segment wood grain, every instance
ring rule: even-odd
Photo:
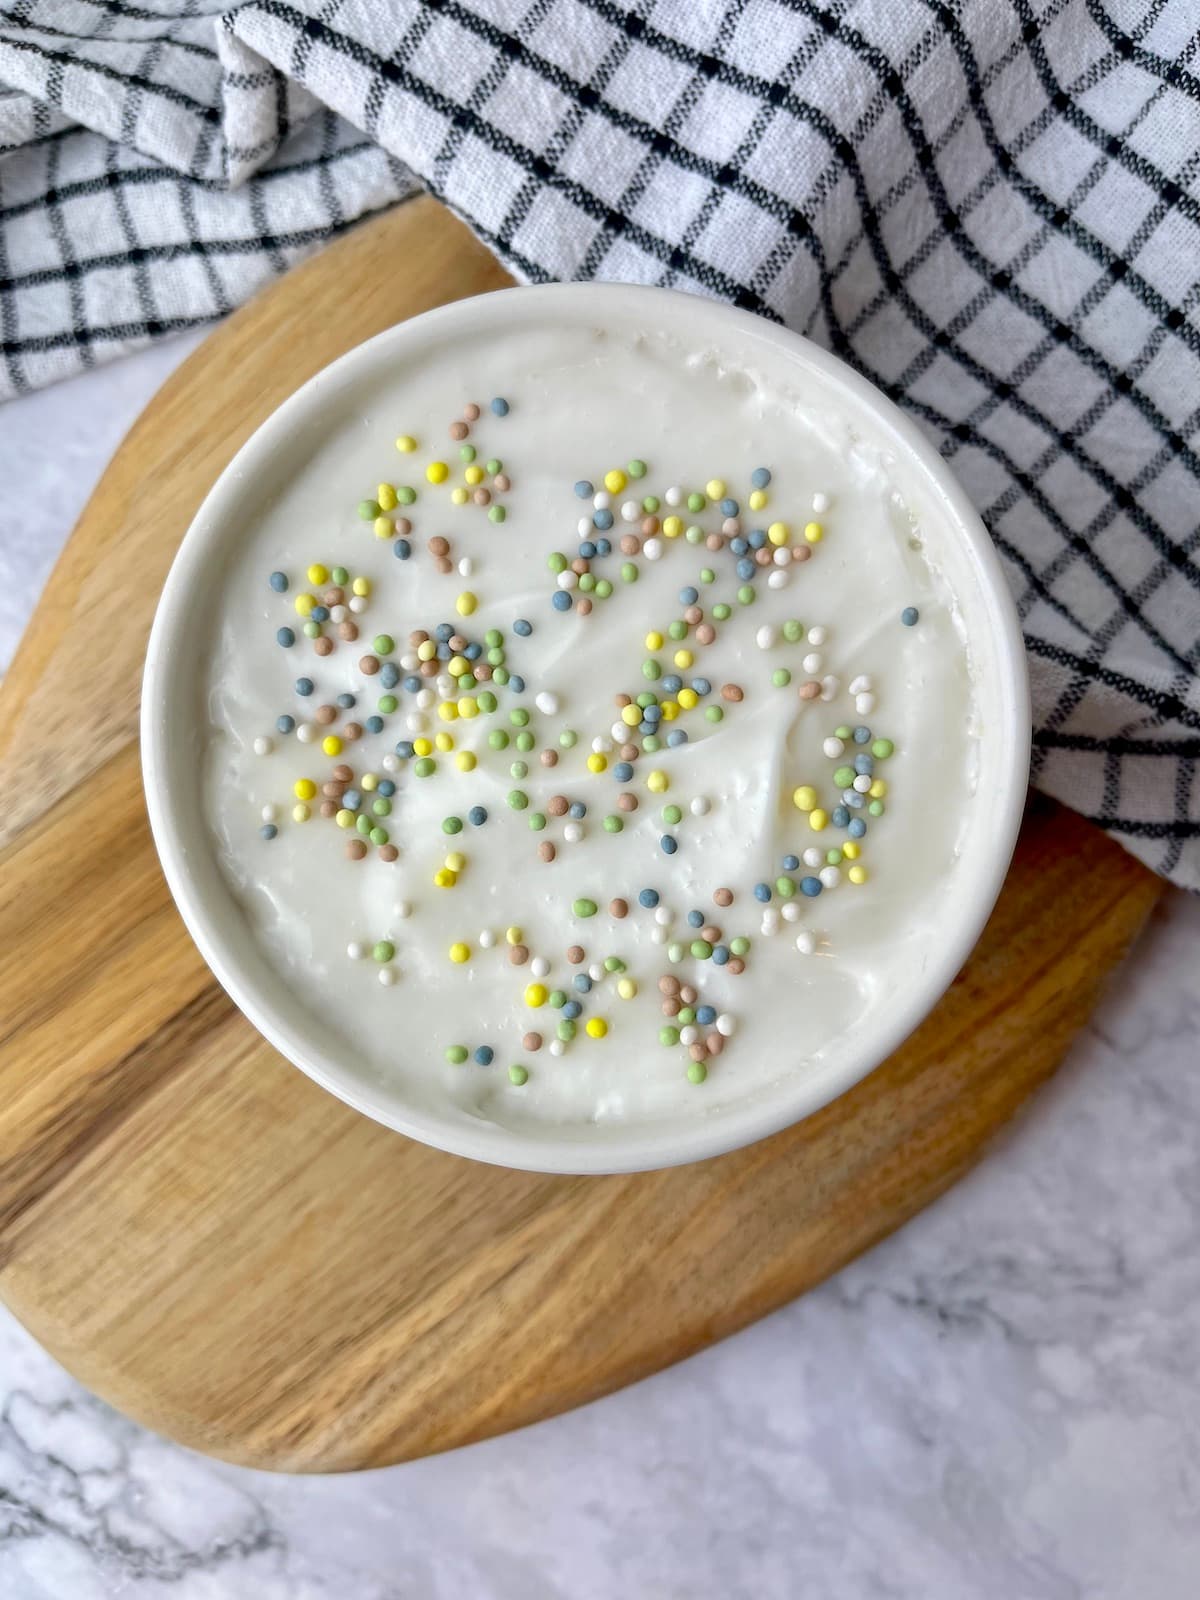
[[[246,1464],[296,1470],[346,1469],[394,1462],[489,1436],[591,1399],[702,1348],[798,1294],[906,1220],[952,1182],[1054,1067],[1160,892],[1145,869],[1076,818],[1040,802],[1029,812],[1007,888],[978,950],[934,1016],[885,1066],[826,1111],[756,1147],[685,1169],[626,1177],[578,1179],[499,1171],[426,1150],[351,1113],[274,1055],[211,980],[169,902],[144,820],[135,737],[140,663],[158,589],[191,513],[234,450],[290,390],[349,346],[417,310],[506,282],[498,266],[445,211],[426,198],[369,223],[282,281],[219,329],[168,382],[120,449],[67,548],[2,693],[0,870],[0,1293],[21,1319],[84,1382],[137,1419],[188,1444]]]

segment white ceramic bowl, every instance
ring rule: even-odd
[[[357,1109],[402,1133],[460,1155],[532,1170],[591,1173],[647,1169],[710,1157],[774,1133],[832,1100],[880,1064],[925,1017],[961,968],[990,913],[1007,869],[1020,820],[1028,771],[1030,716],[1024,651],[1016,614],[993,545],[969,501],[929,442],[885,397],[838,359],[792,333],[732,307],[664,290],[614,285],[566,285],[505,291],[449,305],[400,325],[350,352],[298,390],[251,438],[213,487],[181,545],[162,595],[149,644],[142,701],[142,759],[150,820],[168,884],[192,936],[217,979],[267,1040],[315,1081]],[[536,326],[565,315],[596,325],[634,324],[666,328],[752,356],[767,347],[843,410],[864,438],[890,453],[890,475],[916,516],[950,530],[939,546],[939,565],[954,590],[970,632],[982,734],[969,849],[956,871],[967,874],[940,929],[940,946],[914,976],[904,1001],[854,1030],[833,1065],[775,1083],[703,1119],[577,1128],[509,1128],[428,1100],[417,1105],[403,1089],[364,1075],[347,1052],[306,1024],[302,1007],[257,946],[219,867],[202,808],[197,734],[199,673],[211,643],[205,627],[226,544],[251,513],[250,498],[322,413],[376,379],[387,363],[418,361],[448,336]]]

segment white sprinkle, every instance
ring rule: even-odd
[[[269,737],[263,736],[257,736],[253,742],[253,750],[256,755],[263,756],[270,754],[274,748],[273,742]]]
[[[734,1016],[727,1013],[718,1015],[715,1025],[716,1031],[723,1037],[729,1038],[735,1033],[737,1024]]]
[[[663,551],[662,541],[655,537],[650,537],[643,543],[642,552],[647,560],[653,562],[659,560]]]
[[[611,496],[606,490],[599,490],[593,496],[592,500],[593,506],[597,509],[607,509],[611,507]]]
[[[577,821],[571,821],[564,826],[563,837],[565,842],[574,844],[581,841],[584,836],[584,830],[581,823]]]
[[[679,1040],[682,1045],[689,1046],[698,1041],[700,1035],[697,1027],[691,1024],[687,1024],[679,1030]]]
[[[412,915],[412,904],[406,900],[400,900],[394,904],[394,916],[399,920],[406,920]]]
[[[433,688],[424,687],[415,695],[415,703],[420,710],[428,710],[434,706],[438,697]]]
[[[563,1041],[556,1038],[549,1043],[549,1049],[551,1056],[560,1057],[565,1053],[565,1045]]]
[[[785,571],[780,568],[772,568],[767,577],[767,586],[773,590],[779,590],[789,585],[791,580],[790,571]]]
[[[366,947],[361,941],[351,941],[347,946],[347,956],[352,960],[357,961],[363,959],[366,954]]]
[[[590,517],[581,517],[577,524],[577,534],[582,538],[587,537],[593,530],[593,525]]]
[[[381,758],[381,765],[387,772],[395,772],[399,770],[400,762],[398,757],[394,754],[389,752]]]
[[[299,742],[306,744],[312,742],[316,739],[318,731],[314,723],[302,722],[297,725],[295,732]]]
[[[400,658],[400,667],[406,672],[415,672],[419,670],[419,658],[414,651],[407,651]]]
[[[623,503],[621,507],[621,517],[624,522],[631,523],[638,521],[641,515],[641,508],[637,501],[630,500]]]
[[[591,963],[588,968],[588,975],[594,983],[602,981],[605,975],[605,970],[601,964],[597,963]]]
[[[568,568],[558,574],[557,581],[558,588],[565,590],[572,590],[578,585],[578,576],[572,569]]]
[[[815,951],[816,941],[814,936],[809,930],[802,930],[796,937],[795,945],[798,952],[805,955],[810,955]]]
[[[793,559],[791,551],[785,547],[780,547],[775,550],[773,558],[774,565],[778,567],[785,567],[791,564]]]
[[[824,702],[829,702],[835,698],[840,689],[840,681],[835,675],[827,675],[821,679],[821,690],[820,699]]]
[[[801,914],[800,905],[794,900],[787,900],[782,907],[781,913],[784,921],[790,923],[798,921]]]
[[[596,736],[592,742],[592,752],[598,754],[609,754],[613,749],[613,742],[606,736]]]
[[[392,986],[397,982],[398,975],[394,968],[385,966],[380,969],[378,973],[378,980],[380,984],[386,987]]]
[[[741,533],[741,523],[739,519],[731,517],[724,520],[722,524],[722,531],[726,536],[735,537]]]
[[[546,958],[538,956],[533,958],[530,963],[530,969],[533,976],[539,978],[544,977],[549,973],[550,967],[549,961]]]
[[[827,494],[820,492],[814,494],[812,501],[812,508],[814,512],[820,514],[828,510],[830,502]]]
[[[333,606],[330,610],[330,620],[336,624],[346,621],[349,614],[347,608],[344,604],[340,603]]]
[[[823,645],[827,637],[827,629],[822,625],[819,624],[808,629],[808,639],[815,646]]]
[[[823,753],[827,758],[835,759],[841,756],[845,750],[845,744],[843,740],[835,736],[830,736],[823,741]]]
[[[261,810],[261,820],[265,823],[271,823],[276,821],[278,816],[278,808],[273,804],[268,803],[263,806]]]
[[[659,945],[665,944],[669,936],[667,928],[656,926],[651,931],[652,942]]]
[[[757,631],[755,637],[757,646],[764,651],[769,649],[776,643],[776,631],[774,627],[768,624],[763,624]]]
[[[805,672],[814,675],[820,672],[823,662],[822,656],[816,652],[810,652],[803,657],[802,666]]]
[[[858,793],[863,794],[868,793],[872,785],[872,777],[866,774],[858,774],[853,781],[853,789]]]
[[[691,814],[698,816],[703,816],[708,814],[711,809],[711,802],[707,796],[700,795],[694,798],[690,803],[690,808]]]
[[[869,715],[876,709],[876,698],[873,693],[865,692],[858,694],[855,698],[855,710],[860,715]]]
[[[629,730],[624,723],[617,721],[611,725],[611,732],[614,739],[623,742],[625,737]]]
[[[493,930],[489,929],[482,929],[478,935],[477,942],[481,949],[489,949],[493,948],[496,942],[496,936]]]
[[[456,693],[457,687],[454,679],[447,673],[438,674],[436,682],[439,693],[443,699],[448,699]]]
[[[832,889],[837,887],[841,880],[841,874],[837,866],[827,865],[819,872],[819,879],[825,889]]]
[[[850,695],[857,695],[864,692],[869,692],[872,688],[872,680],[868,675],[860,674],[853,678],[848,685]]]
[[[811,868],[817,868],[821,865],[824,858],[821,850],[815,847],[810,847],[805,849],[802,855],[802,859],[805,865]]]
[[[541,691],[535,697],[535,704],[538,710],[548,715],[553,715],[558,712],[560,703],[558,696],[548,691]]]
[[[668,487],[663,498],[669,506],[676,507],[682,503],[684,496],[681,488],[675,485]]]
[[[461,576],[468,577],[472,575],[474,568],[474,564],[472,560],[469,556],[463,556],[458,563],[458,571]]]
[[[654,919],[657,924],[662,927],[669,927],[673,919],[673,913],[670,908],[664,905],[660,905],[654,909]]]
[[[414,711],[407,714],[406,719],[407,730],[418,734],[427,731],[429,724],[429,718],[424,712]]]
[[[766,935],[771,936],[778,932],[780,921],[779,913],[774,907],[767,907],[762,913],[762,932]]]
[[[368,603],[367,597],[355,595],[349,600],[349,607],[350,611],[356,614],[361,614],[367,609]]]

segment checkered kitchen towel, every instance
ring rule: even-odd
[[[1200,889],[1200,11],[1195,0],[449,0],[156,0],[0,0],[0,395],[43,383],[166,332],[222,313],[321,239],[424,182],[463,215],[519,276],[532,280],[598,277],[670,284],[730,299],[806,332],[863,370],[927,428],[975,499],[1005,559],[1024,622],[1034,682],[1037,784],[1100,823],[1160,872]]]

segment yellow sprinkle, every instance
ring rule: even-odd
[[[611,494],[618,494],[625,488],[627,481],[626,474],[617,468],[606,472],[604,479],[605,489]]]
[[[824,810],[820,808],[815,808],[809,814],[809,822],[810,828],[814,831],[822,831],[828,824],[828,813]]]
[[[517,945],[521,943],[523,937],[521,927],[513,925],[507,928],[505,934],[506,942],[510,945]]]
[[[368,792],[372,792],[377,788],[379,780],[377,775],[368,771],[362,775],[359,786],[364,790]]]
[[[548,998],[548,991],[542,983],[532,983],[526,986],[524,993],[524,1001],[526,1006],[532,1008],[538,1008],[544,1005]]]
[[[724,498],[726,491],[726,485],[724,481],[718,478],[714,478],[707,483],[705,492],[710,500],[719,501]]]
[[[804,528],[804,537],[808,543],[813,544],[820,542],[823,537],[824,529],[820,523],[814,521],[806,524]]]
[[[396,448],[403,453],[411,453],[417,449],[417,441],[413,436],[406,434],[402,434],[396,440]]]
[[[453,504],[457,506],[465,505],[469,499],[468,491],[460,486],[457,486],[451,492],[451,499]]]
[[[618,980],[617,987],[617,993],[622,1000],[630,1000],[637,996],[638,990],[638,985],[635,979],[629,977],[625,977]]]
[[[877,779],[872,782],[869,792],[870,797],[874,799],[881,799],[886,795],[888,787],[886,781],[882,779]]]
[[[816,790],[811,786],[803,785],[796,788],[793,793],[793,802],[796,808],[803,812],[812,812],[816,806],[817,798]]]
[[[396,489],[391,483],[383,482],[378,485],[376,497],[377,502],[383,511],[388,511],[396,508],[398,502]]]
[[[329,569],[322,564],[317,563],[310,566],[307,570],[307,577],[309,582],[315,585],[321,585],[327,582],[329,578]]]
[[[593,1017],[586,1022],[585,1030],[589,1037],[598,1039],[606,1036],[608,1031],[608,1024],[603,1018]]]
[[[326,755],[333,756],[340,754],[343,748],[343,743],[341,738],[335,735],[327,735],[322,742],[322,747],[323,751]]]
[[[470,948],[466,943],[456,942],[450,946],[449,953],[451,961],[460,964],[467,962],[470,958]]]
[[[472,751],[462,751],[456,757],[456,764],[459,770],[466,772],[474,771],[476,765],[476,757]]]
[[[456,609],[459,615],[466,616],[470,615],[476,610],[477,602],[476,596],[471,591],[464,591],[456,599]]]
[[[438,707],[438,714],[441,720],[448,722],[456,720],[458,716],[458,708],[455,702],[446,700],[440,703]]]
[[[686,649],[681,649],[676,651],[673,658],[675,666],[682,669],[690,668],[692,666],[694,659],[692,652]]]
[[[414,754],[421,757],[425,757],[431,755],[434,747],[431,741],[426,738],[422,737],[414,740],[413,744]]]
[[[662,719],[666,721],[673,721],[678,717],[680,709],[679,703],[675,700],[671,700],[662,702],[660,707],[662,714]]]
[[[461,851],[452,851],[447,854],[444,863],[446,869],[456,874],[462,872],[466,867],[467,859]]]
[[[608,764],[607,758],[602,754],[597,752],[590,755],[587,759],[587,764],[588,770],[595,774],[603,773],[607,768]]]
[[[860,846],[855,840],[849,840],[841,846],[843,856],[847,859],[852,860],[857,859],[860,853]]]
[[[447,753],[453,750],[455,746],[455,741],[452,735],[446,730],[439,730],[434,737],[434,743],[437,750],[443,753]]]
[[[446,665],[446,669],[452,677],[457,678],[470,670],[468,662],[462,657],[457,655],[450,658]]]
[[[311,814],[309,806],[303,803],[299,803],[293,808],[292,815],[294,820],[298,823],[306,822],[310,818]]]
[[[787,524],[782,522],[775,522],[770,524],[767,530],[767,535],[771,544],[778,547],[787,544],[790,536],[790,530]]]
[[[684,523],[680,517],[672,515],[663,519],[662,530],[666,537],[673,538],[680,536],[684,530]]]
[[[433,640],[425,640],[417,647],[417,653],[419,661],[428,661],[436,658],[437,650],[437,643]]]
[[[296,780],[293,787],[296,798],[302,801],[309,800],[315,797],[317,792],[317,786],[313,780],[306,778]]]
[[[458,701],[459,717],[466,719],[473,719],[478,713],[479,707],[475,697],[463,695]]]
[[[431,484],[440,484],[447,480],[449,469],[446,463],[441,461],[433,461],[427,466],[425,476]]]
[[[371,592],[371,584],[369,579],[365,577],[357,577],[353,579],[351,587],[354,595],[361,597],[369,596]]]
[[[344,829],[348,829],[354,826],[356,821],[356,817],[354,812],[344,808],[339,810],[336,814],[335,820],[340,827]]]
[[[373,530],[376,538],[381,540],[391,538],[394,533],[394,525],[388,516],[380,516],[373,521]]]
[[[749,495],[747,504],[750,509],[756,511],[763,509],[768,504],[768,497],[765,491],[761,490],[754,490]]]
[[[295,610],[302,617],[309,617],[317,602],[314,596],[308,593],[301,593],[296,596],[294,603]]]
[[[464,472],[464,478],[468,485],[473,487],[477,486],[483,482],[485,477],[484,469],[478,466],[473,465],[466,468]]]
[[[861,884],[867,881],[868,877],[867,869],[861,865],[855,865],[848,869],[847,876],[850,882],[857,885]]]
[[[662,648],[664,643],[664,638],[662,634],[656,630],[652,630],[645,635],[645,647],[651,651],[656,651]]]
[[[669,786],[669,779],[666,773],[658,768],[650,772],[647,777],[647,788],[654,793],[665,793]]]
[[[635,727],[642,721],[642,711],[636,704],[630,704],[621,709],[621,720],[626,726]]]
[[[678,691],[678,702],[681,708],[685,710],[693,709],[698,704],[699,698],[697,692],[689,688],[685,688]]]
[[[456,873],[450,868],[438,869],[434,876],[434,885],[440,888],[447,888],[455,886],[457,879]]]

